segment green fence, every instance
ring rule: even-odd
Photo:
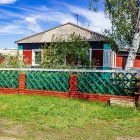
[[[103,94],[117,95],[128,96],[133,96],[135,91],[137,90],[136,81],[137,83],[136,77],[136,73],[132,73],[114,72],[88,72],[86,73],[79,73],[78,76],[78,81],[77,90],[82,93],[87,93],[92,94],[90,93]]]
[[[136,73],[113,72],[103,72],[99,71],[101,72],[78,72],[72,73],[77,75],[77,91],[81,92],[82,93],[86,93],[93,94],[91,93],[100,94],[118,95],[125,96],[133,96],[135,91],[137,90],[136,83],[137,82],[136,77]],[[65,92],[69,91],[69,84],[70,74],[69,72],[55,71],[28,71],[26,75],[26,88],[28,89],[41,90],[56,91],[60,91]]]
[[[41,90],[53,91],[68,92],[70,87],[70,75],[73,74],[77,75],[77,91],[82,92],[80,93],[99,94],[119,95],[124,96],[133,96],[135,92],[137,89],[136,83],[137,83],[136,77],[137,73],[114,72],[98,71],[91,71],[85,72],[87,71],[81,71],[77,72],[77,69],[76,71],[72,71],[66,70],[68,71],[54,70],[50,71],[48,70],[44,71],[44,70],[41,71],[37,70],[31,70],[25,69],[26,77],[26,82],[25,80],[26,85],[26,89]],[[20,70],[0,70],[0,88],[18,88]]]
[[[41,90],[56,91],[60,91],[65,92],[69,91],[69,74],[66,72],[59,72],[55,71],[51,72],[47,71],[28,71],[26,75],[26,88],[28,89]]]
[[[19,71],[9,70],[1,70],[0,73],[0,88],[18,88],[19,76]]]

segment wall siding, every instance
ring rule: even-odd
[[[134,63],[134,68],[140,68],[140,56],[137,56]]]
[[[23,59],[27,60],[28,65],[29,64],[32,64],[32,50],[23,50]]]
[[[117,55],[116,58],[116,67],[119,67],[124,69],[126,64],[127,58],[128,56]],[[140,68],[140,56],[137,56],[134,62],[134,66],[132,67],[136,68]]]
[[[27,59],[28,60],[28,64],[32,64],[32,49],[39,49],[43,47],[44,45],[45,44],[35,43],[31,43],[27,44],[18,44],[19,48],[22,48],[23,50],[23,58]],[[96,66],[103,67],[103,50],[98,50],[99,49],[104,49],[102,48],[106,49],[103,46],[103,42],[89,42],[91,46],[92,49],[97,49],[97,50],[93,50],[92,53],[92,59],[94,59],[98,60],[98,65]],[[115,57],[114,60],[114,65],[115,63],[116,62],[116,68],[122,68],[124,69],[126,63],[127,57],[127,55],[124,56],[120,54],[116,56],[116,60],[115,62]],[[140,68],[140,56],[137,56],[135,61],[134,64],[134,68]],[[69,62],[69,60],[67,57],[67,62]],[[115,68],[115,65],[114,66]]]

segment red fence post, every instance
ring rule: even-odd
[[[24,94],[25,90],[25,74],[20,74],[19,77],[19,94]]]
[[[70,97],[74,97],[74,96],[77,92],[77,76],[75,75],[71,75],[70,78]]]

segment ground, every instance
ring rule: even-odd
[[[0,95],[0,139],[3,140],[78,140],[136,140],[140,140],[140,108],[137,112],[132,108],[128,108],[113,106],[108,106],[107,104],[103,103],[92,102],[80,100],[68,99],[59,98],[43,96],[15,95]]]

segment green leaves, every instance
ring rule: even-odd
[[[28,60],[24,58],[23,59],[19,52],[18,50],[17,53],[14,55],[9,55],[11,54],[5,55],[3,56],[4,60],[0,65],[1,68],[27,68],[31,66],[28,64]]]
[[[138,1],[136,0],[128,0],[130,1],[122,0],[106,0],[105,5],[105,12],[109,14],[109,18],[111,19],[113,31],[111,31],[113,32],[109,35],[112,36],[119,46],[123,48],[124,47],[131,47],[132,41],[135,31],[136,22],[137,18],[138,6],[136,2]]]
[[[70,35],[54,36],[53,35],[52,42],[49,46],[44,46],[43,53],[43,61],[40,65],[40,67],[49,68],[56,68],[61,67],[65,68],[72,67],[84,67],[95,66],[95,63],[91,65],[89,61],[89,48],[91,48],[90,44],[87,42],[86,42],[84,38],[83,38],[79,35],[75,35],[75,33],[74,33]]]
[[[107,31],[104,33],[112,39],[110,40],[116,41],[117,45],[122,48],[129,47],[131,47],[132,42],[134,34],[136,30],[136,25],[138,14],[139,3],[138,5],[139,0],[105,0],[104,3],[105,9],[105,13],[110,16],[109,17],[111,21],[112,25],[112,29],[108,31]],[[91,3],[93,6],[93,10],[95,6],[96,7],[98,1],[94,0],[92,0]]]

